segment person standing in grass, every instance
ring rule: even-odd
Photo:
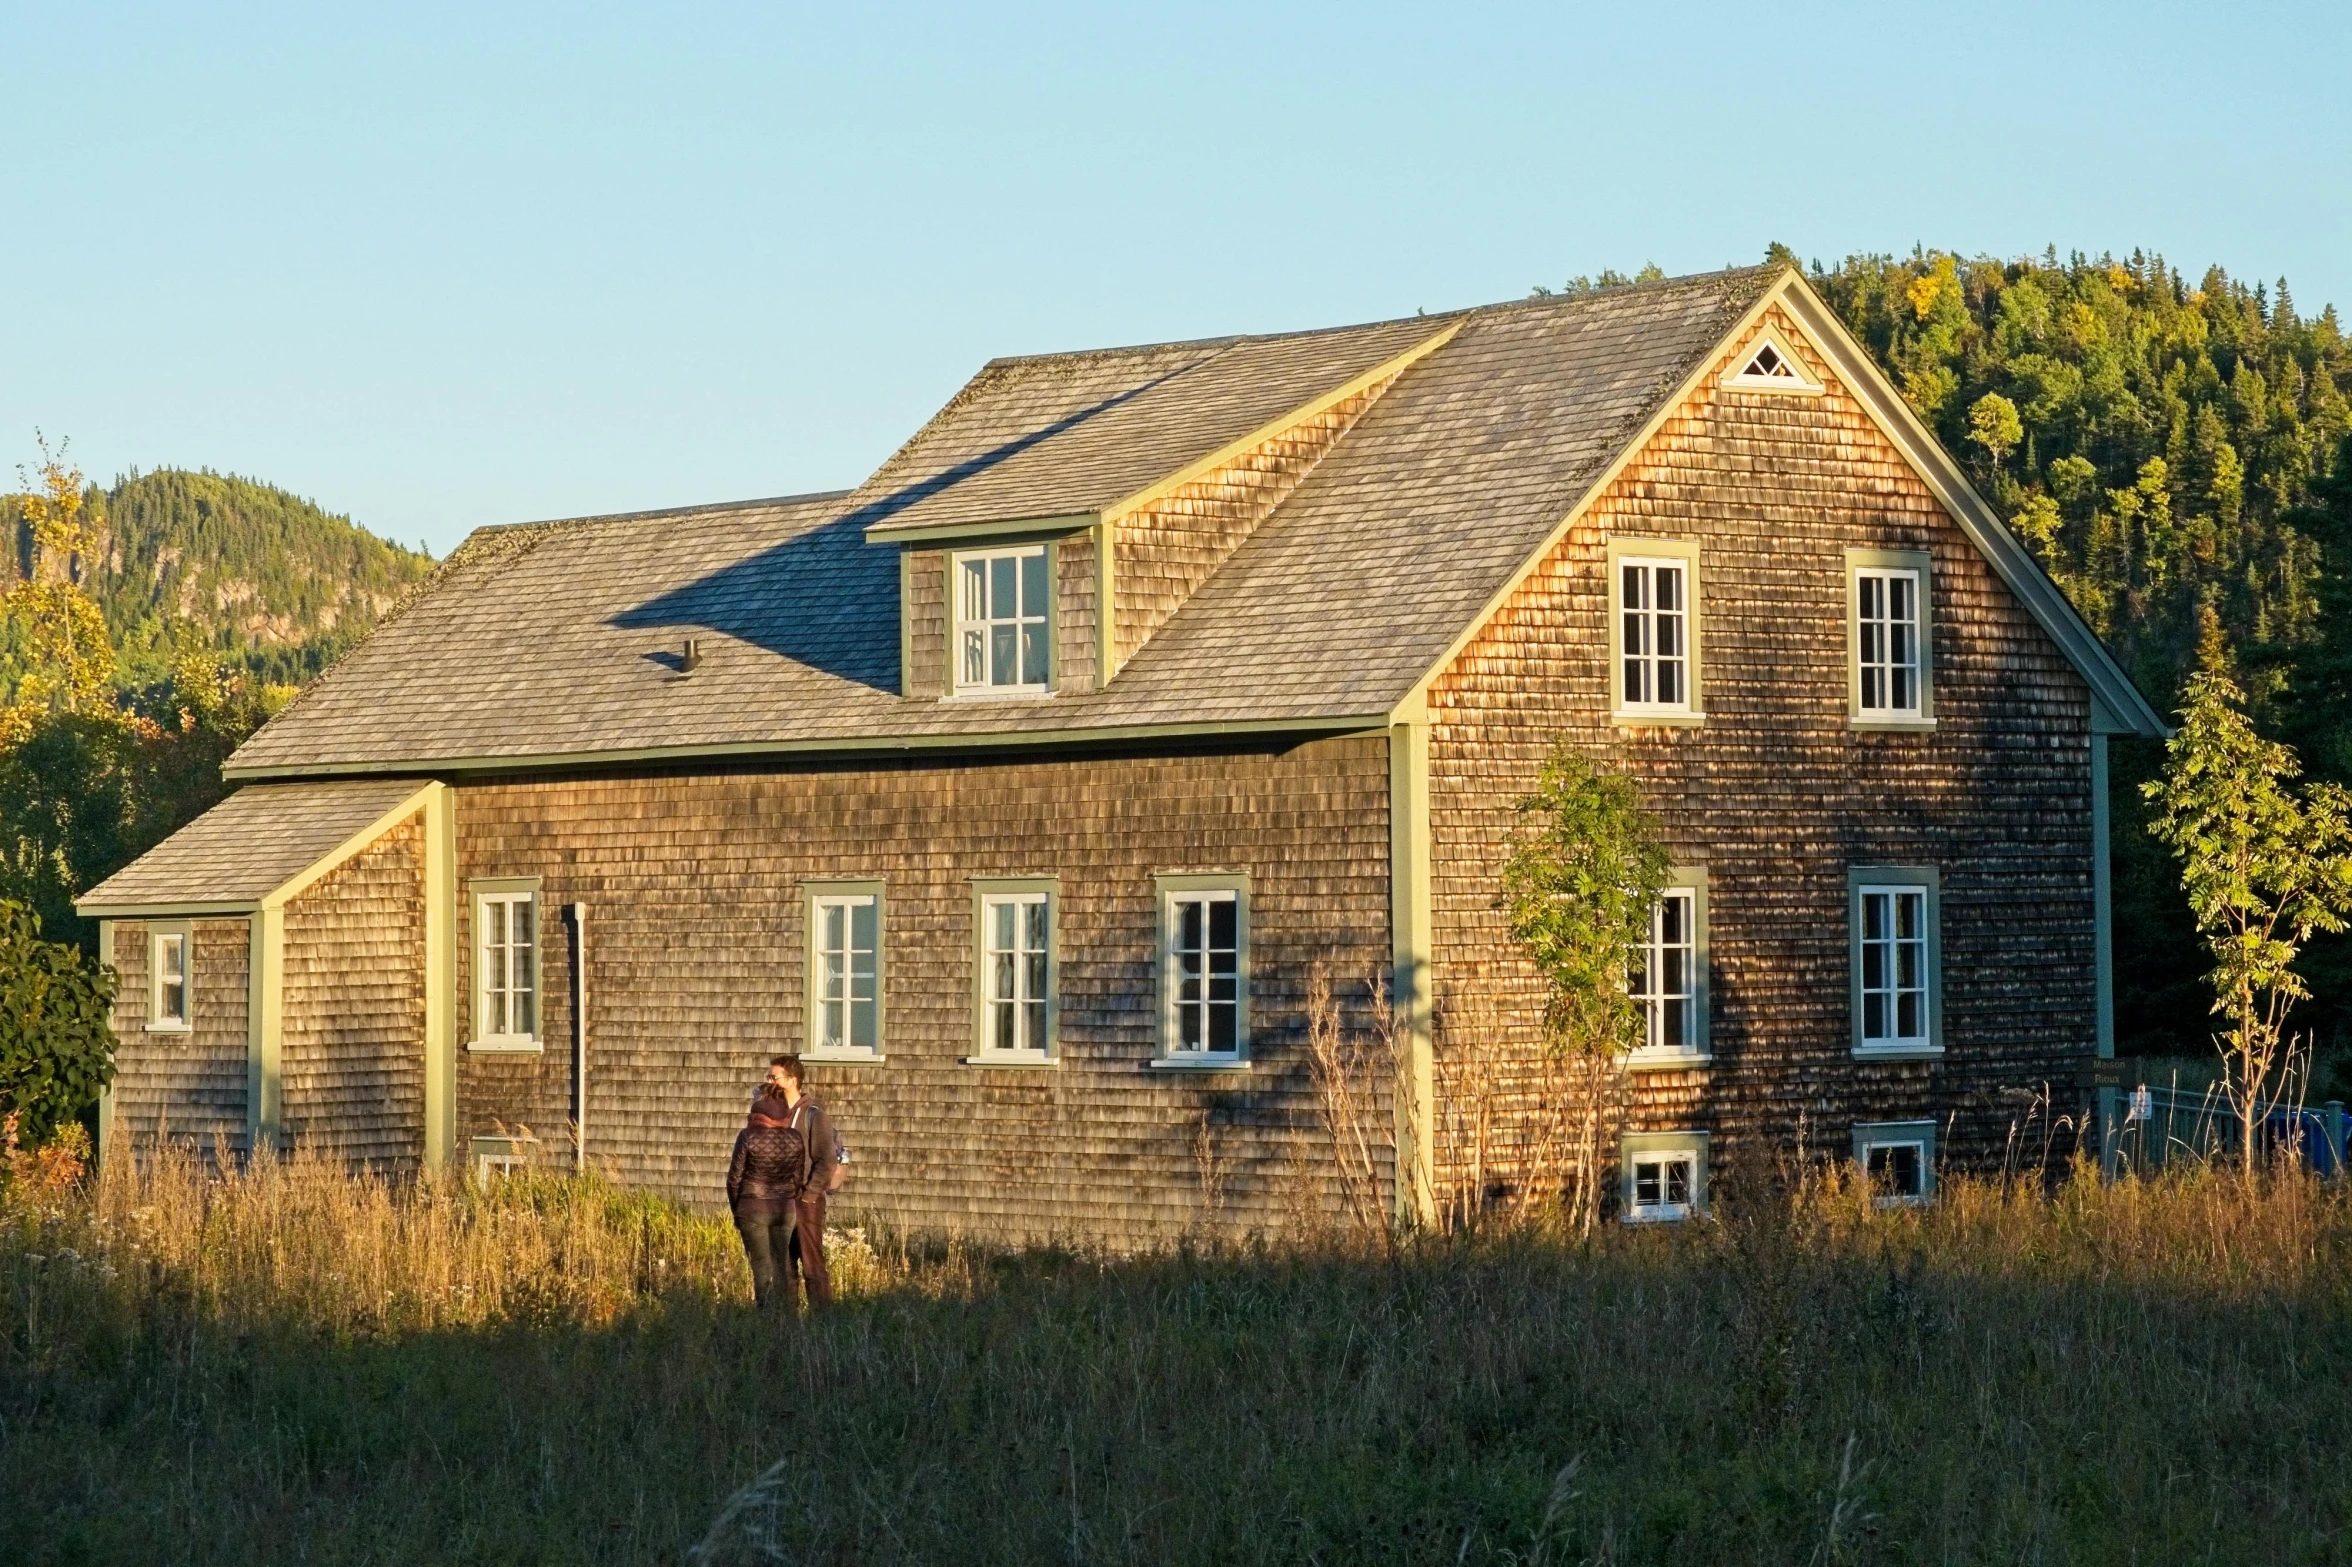
[[[752,1273],[757,1306],[789,1308],[793,1300],[788,1255],[799,1211],[798,1198],[808,1175],[808,1158],[802,1133],[794,1127],[792,1107],[773,1082],[763,1084],[734,1143],[727,1183],[727,1195]]]
[[[789,1126],[799,1136],[802,1173],[782,1281],[788,1300],[794,1288],[794,1267],[812,1310],[831,1305],[833,1297],[822,1245],[827,1197],[841,1186],[845,1177],[843,1153],[833,1124],[823,1108],[805,1092],[803,1068],[797,1054],[774,1057],[763,1092],[771,1089],[782,1096],[790,1111]]]

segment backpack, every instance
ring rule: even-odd
[[[812,1139],[804,1135],[802,1139],[802,1190],[804,1194],[815,1188],[823,1195],[838,1193],[848,1182],[849,1148],[827,1114],[824,1118],[832,1146],[832,1154],[820,1184],[814,1167],[818,1156]],[[814,1101],[805,1098],[793,1113],[791,1125],[796,1132],[800,1130],[802,1113],[813,1105]],[[822,1115],[822,1106],[815,1106]]]

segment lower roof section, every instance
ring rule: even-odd
[[[410,778],[342,778],[313,782],[253,784],[242,788],[77,900],[77,908],[86,918],[244,912],[281,902],[425,804],[441,784]]]

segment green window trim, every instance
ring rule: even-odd
[[[887,1007],[889,956],[888,902],[883,878],[817,878],[803,882],[803,1008],[801,1058],[810,1061],[856,1065],[881,1062],[885,1057],[889,1044]],[[875,911],[874,1048],[820,1044],[820,1010],[823,988],[819,906],[822,899],[871,897]]]
[[[1937,726],[1935,707],[1935,631],[1933,557],[1927,550],[1859,548],[1845,549],[1844,581],[1849,729],[1861,732],[1932,732]],[[1919,701],[1917,717],[1867,713],[1863,709],[1860,610],[1860,574],[1868,570],[1913,572],[1918,582],[1918,667]]]
[[[149,920],[144,922],[147,1000],[143,1028],[146,1033],[184,1035],[193,1032],[196,945],[192,920]],[[163,1010],[164,973],[161,959],[168,938],[178,938],[180,958],[180,1014],[176,1020],[168,1020]]]
[[[1880,1199],[1881,1203],[1894,1204],[1925,1201],[1933,1197],[1936,1181],[1937,1153],[1937,1123],[1931,1120],[1856,1123],[1852,1130],[1853,1157],[1857,1166],[1866,1171],[1871,1150],[1878,1148],[1915,1145],[1919,1148],[1919,1192],[1914,1195],[1885,1194]]]
[[[1010,537],[981,541],[942,550],[942,638],[941,701],[969,703],[1047,699],[1059,693],[1062,662],[1060,639],[1060,538]],[[1047,597],[1045,661],[1047,670],[1042,686],[960,687],[958,675],[958,644],[957,571],[960,560],[973,555],[998,555],[1041,548]]]
[[[1155,873],[1154,880],[1158,945],[1156,962],[1157,980],[1156,1032],[1158,1055],[1147,1064],[1150,1069],[1168,1071],[1248,1071],[1250,1052],[1251,986],[1250,878],[1243,872]],[[1235,904],[1237,960],[1236,1042],[1233,1051],[1187,1050],[1178,1045],[1174,990],[1174,910],[1178,896],[1189,893],[1231,893]]]
[[[1686,1050],[1653,1049],[1645,1045],[1628,1052],[1624,1064],[1629,1071],[1662,1071],[1707,1066],[1711,1061],[1711,962],[1709,928],[1709,887],[1707,867],[1701,863],[1670,867],[1664,891],[1689,891],[1692,895],[1692,1046]]]
[[[1879,1060],[1934,1059],[1944,1054],[1944,1005],[1941,954],[1940,873],[1934,866],[1850,865],[1848,881],[1851,1052],[1856,1059]],[[1865,1039],[1864,952],[1864,888],[1924,891],[1925,1000],[1928,1028],[1924,1040],[1872,1044]]]
[[[1626,1134],[1621,1135],[1620,1217],[1626,1222],[1662,1222],[1703,1215],[1708,1209],[1709,1134],[1698,1129]],[[1641,1156],[1656,1154],[1686,1154],[1691,1160],[1691,1199],[1681,1213],[1650,1213],[1637,1211],[1636,1198],[1637,1165],[1643,1161]]]
[[[1062,911],[1058,877],[1052,876],[974,878],[972,882],[973,918],[972,1054],[963,1060],[967,1066],[1049,1068],[1059,1067],[1058,1032],[1060,1017],[1059,941]],[[991,1046],[987,912],[991,898],[1032,896],[1044,896],[1046,975],[1042,1048],[1002,1051]]]
[[[1611,722],[1623,728],[1696,727],[1704,722],[1703,631],[1704,605],[1699,540],[1612,535],[1605,546],[1607,620],[1608,692]],[[1628,709],[1625,696],[1621,562],[1645,559],[1675,561],[1685,565],[1686,702],[1682,710]]]
[[[542,1055],[543,1051],[544,972],[546,924],[542,893],[543,880],[540,876],[471,877],[466,884],[469,925],[469,1039],[464,1049],[471,1054]],[[483,907],[487,899],[527,896],[533,905],[533,1031],[527,1035],[485,1035],[481,1029],[484,1016]]]

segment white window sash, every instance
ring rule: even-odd
[[[822,895],[812,900],[812,943],[814,950],[812,1009],[816,1015],[815,1045],[825,1051],[876,1053],[880,1050],[880,938],[879,899],[871,894]]]
[[[1686,1218],[1693,1211],[1696,1191],[1697,1157],[1693,1151],[1665,1150],[1632,1155],[1634,1177],[1628,1216],[1640,1220]],[[1645,1200],[1643,1190],[1645,1165],[1655,1167],[1655,1196]],[[1677,1201],[1673,1196],[1675,1173],[1681,1171],[1681,1197]]]
[[[1166,1051],[1171,1058],[1237,1058],[1243,1048],[1242,1025],[1245,986],[1239,894],[1230,889],[1171,892],[1166,899],[1167,946],[1163,956],[1167,1000]]]
[[[1055,592],[1048,573],[1052,557],[1043,545],[957,553],[952,556],[954,635],[951,652],[954,689],[959,693],[1035,693],[1050,690]]]
[[[1863,1012],[1858,1032],[1864,1048],[1919,1047],[1931,1043],[1933,1034],[1928,888],[1914,885],[1865,885],[1859,889],[1858,910],[1862,924],[1858,957],[1862,967],[1859,988]]]
[[[189,956],[190,938],[186,931],[163,931],[152,934],[149,946],[151,973],[149,1026],[162,1031],[183,1030],[190,1026],[192,1013]]]
[[[982,900],[981,942],[984,983],[984,1035],[980,1048],[984,1055],[1043,1059],[1050,1053],[1051,913],[1049,893],[986,894]]]
[[[480,1040],[511,1043],[535,1041],[538,1037],[539,951],[540,926],[534,893],[485,893],[477,895],[477,1029]],[[528,934],[520,934],[517,927],[528,922]]]
[[[1627,556],[1615,559],[1618,618],[1620,712],[1641,715],[1688,715],[1693,711],[1691,697],[1692,606],[1689,591],[1691,572],[1685,559]]]
[[[1697,1056],[1700,990],[1697,973],[1697,889],[1669,887],[1653,907],[1647,936],[1638,951],[1638,965],[1632,975],[1632,999],[1641,1007],[1645,1020],[1645,1042],[1637,1049],[1642,1056],[1661,1057]]]
[[[1857,568],[1854,580],[1858,707],[1862,717],[1916,719],[1923,715],[1922,586],[1919,573],[1908,568]]]

